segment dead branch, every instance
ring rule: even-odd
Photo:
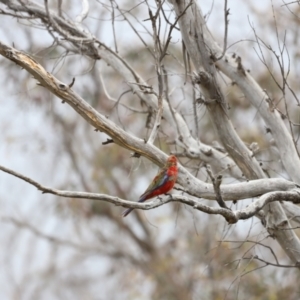
[[[82,192],[67,191],[59,190],[47,187],[30,178],[10,169],[0,166],[0,170],[16,177],[34,186],[44,194],[51,194],[67,198],[73,198],[93,200],[98,200],[108,202],[117,206],[122,206],[128,208],[136,208],[146,210],[152,209],[163,205],[170,202],[180,202],[191,206],[195,209],[209,214],[218,215],[222,215],[229,224],[233,224],[241,220],[245,220],[252,217],[260,211],[263,207],[272,202],[281,200],[282,199],[295,203],[300,203],[300,190],[296,189],[284,192],[280,191],[272,192],[265,194],[249,205],[244,209],[233,211],[226,208],[217,208],[208,206],[201,203],[198,199],[179,195],[172,195],[154,200],[147,203],[141,203],[129,201],[116,197],[105,194],[101,194]],[[279,225],[279,229],[289,228],[288,222],[285,222]]]

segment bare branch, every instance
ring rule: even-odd
[[[44,0],[45,4],[46,11],[49,22],[53,28],[68,40],[69,40],[76,43],[78,42],[83,44],[84,43],[92,43],[93,41],[94,40],[90,37],[85,38],[83,37],[76,37],[71,35],[59,25],[60,24],[56,22],[55,18],[52,18],[52,15],[48,7],[48,0]]]
[[[226,54],[223,59],[216,61],[216,66],[235,83],[241,90],[245,96],[250,102],[256,108],[266,124],[266,125],[273,137],[279,151],[282,162],[289,175],[294,181],[300,183],[300,175],[299,171],[300,167],[300,162],[293,140],[280,115],[277,111],[270,112],[269,106],[267,101],[269,98],[268,96],[247,71],[246,76],[240,76],[240,73],[237,67],[236,59]],[[202,24],[206,45],[214,55],[218,56],[221,55],[222,51],[218,44],[217,44],[208,30],[205,23]]]
[[[80,14],[76,16],[76,19],[75,19],[77,23],[82,23],[84,19],[86,19],[88,15],[89,11],[89,1],[87,0],[81,0],[82,4],[82,10]]]
[[[271,253],[277,264],[279,264],[278,258],[277,257],[273,249],[271,249],[273,248],[264,244],[259,241],[245,240],[241,241],[227,240],[221,240],[223,241],[218,241],[224,243],[224,242],[229,243],[238,243],[242,245],[246,243],[250,243],[252,244],[261,246],[269,250]]]
[[[115,142],[111,139],[108,139],[104,142],[102,142],[102,145],[105,145],[110,144]]]
[[[26,54],[4,44],[0,42],[0,54],[16,63],[25,69],[35,77],[39,82],[43,86],[65,101],[72,107],[92,125],[98,130],[107,133],[113,140],[117,144],[135,153],[139,153],[161,166],[165,163],[167,156],[158,149],[152,145],[144,143],[144,140],[139,139],[124,131],[108,119],[100,114],[89,105],[66,84],[59,81],[49,73],[40,65]],[[224,186],[222,190],[222,195],[224,200],[238,200],[244,198],[260,195],[269,191],[280,190],[287,190],[297,187],[294,183],[281,179],[270,179],[265,181],[263,186],[257,183],[261,181],[244,182],[234,188]],[[191,195],[200,197],[214,199],[214,193],[212,185],[204,183],[193,176],[184,168],[180,167],[180,172],[178,181],[183,187],[188,185],[188,190]],[[220,152],[214,150],[210,147],[206,147],[208,152],[204,152],[204,156],[211,157],[212,160],[216,160],[216,156],[220,154],[222,157],[217,163],[225,161],[226,155]]]
[[[262,262],[266,264],[265,266],[271,265],[269,266],[274,266],[282,268],[299,268],[299,265],[297,263],[294,265],[286,265],[277,263],[273,263],[265,260],[261,258],[256,255],[254,255],[250,257],[245,257],[240,259],[243,260],[257,260]],[[247,274],[246,273],[244,274],[243,275],[243,276]]]
[[[294,203],[300,203],[300,193],[299,189],[285,192],[279,192],[279,191],[267,193],[262,196],[244,209],[232,211],[227,208],[217,208],[208,206],[203,204],[197,199],[179,195],[172,195],[162,198],[158,197],[157,199],[147,203],[142,203],[129,201],[116,197],[104,194],[99,194],[83,192],[64,191],[51,188],[45,186],[28,177],[0,165],[0,170],[23,180],[34,186],[44,194],[48,193],[59,196],[69,198],[73,198],[93,200],[99,200],[111,203],[117,206],[122,206],[128,208],[136,208],[146,210],[152,209],[163,205],[170,202],[180,202],[191,206],[195,209],[204,212],[208,214],[221,215],[225,218],[228,223],[231,224],[238,222],[240,220],[245,220],[251,218],[261,210],[265,206],[269,203],[283,199],[283,198]],[[281,230],[289,228],[289,223],[286,221],[276,226],[278,226],[276,230],[281,229]],[[273,228],[269,228],[269,230],[274,230]]]
[[[112,26],[114,41],[115,48],[115,52],[118,53],[117,38],[116,39],[115,26],[115,15],[113,2],[115,1],[111,0],[110,0],[111,4],[111,14]]]
[[[157,19],[158,18],[153,16],[150,9],[149,10],[150,20],[151,20],[153,31],[153,37],[155,48],[154,54],[155,56],[155,64],[158,82],[158,94],[157,98],[158,107],[154,124],[151,133],[147,142],[152,144],[155,140],[156,136],[157,136],[163,114],[163,86],[162,61],[162,56],[160,44],[159,33],[157,30],[156,23]],[[159,8],[158,11],[159,13]]]
[[[221,56],[216,59],[219,60],[223,58],[226,52],[227,48],[228,29],[229,22],[228,18],[230,9],[227,8],[228,1],[226,0],[224,2],[224,24],[225,22],[224,29],[224,33],[223,50]]]
[[[216,196],[216,199],[220,207],[224,208],[229,209],[223,199],[221,194],[220,187],[222,180],[222,176],[220,175],[215,178],[211,171],[209,166],[206,166],[206,170],[212,182]]]
[[[213,64],[213,62],[221,51],[207,28],[205,20],[200,9],[195,2],[179,20],[180,27],[185,46],[196,68],[197,72],[196,80],[202,90],[207,101],[205,103],[212,118],[222,143],[230,155],[246,176],[249,179],[264,178],[265,174],[254,157],[251,157],[251,153],[238,136],[227,116],[224,97],[220,88],[217,83],[215,66],[220,67],[224,65],[230,65],[227,56]],[[267,205],[264,209],[267,222],[267,228],[270,234],[274,235],[289,257],[295,262],[300,261],[300,242],[296,234],[292,231],[286,231],[285,235],[282,231],[278,231],[280,224],[284,224],[290,229],[289,223],[280,204],[276,202],[269,207]],[[293,178],[299,182],[299,177],[300,161],[294,146],[293,141],[282,120],[272,123],[272,130],[280,126],[279,131],[282,136],[277,139],[282,160],[290,164],[294,161],[296,163],[292,167]],[[261,92],[262,91],[255,82],[245,71],[242,65],[240,56],[235,62],[234,74],[236,83],[238,81],[242,84],[250,80],[253,83],[246,94],[243,89],[245,96],[253,99],[257,91],[252,89],[255,84]],[[171,0],[177,15],[181,13],[189,2],[186,0],[179,1]],[[265,106],[266,110],[266,114],[262,116],[275,121],[276,117],[276,112],[271,114],[264,102],[261,106],[261,101],[265,100],[265,94],[260,99],[257,107]],[[291,150],[293,155],[289,155]],[[224,67],[224,73],[227,74]],[[290,161],[291,156],[294,158]]]
[[[111,66],[121,75],[131,88],[133,93],[145,101],[149,105],[157,110],[157,97],[152,94],[148,94],[149,85],[116,53],[104,44],[93,37],[93,43],[82,44],[79,40],[90,39],[90,35],[85,34],[75,26],[72,26],[72,22],[68,22],[58,15],[49,10],[48,12],[51,17],[65,32],[69,33],[68,36],[62,35],[67,41],[69,36],[76,38],[74,39],[69,39],[78,50],[77,51],[86,55],[93,59],[98,59],[101,57],[104,61]],[[182,116],[168,103],[163,99],[163,118],[174,128],[180,128],[179,135],[177,143],[195,158],[198,158],[211,165],[212,169],[215,173],[219,173],[228,172],[233,178],[242,178],[242,173],[237,167],[230,157],[205,144],[198,140],[194,139],[190,133],[190,130]],[[26,6],[18,4],[10,0],[7,4],[11,10],[27,13],[31,16],[34,15],[42,21],[49,16],[43,7],[28,0]],[[61,34],[58,29],[58,34]]]

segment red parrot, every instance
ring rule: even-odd
[[[166,164],[159,172],[153,180],[147,189],[140,197],[138,201],[139,202],[143,202],[149,199],[162,194],[165,194],[171,190],[174,186],[177,179],[178,171],[177,163],[177,159],[174,155],[170,155],[168,159]],[[125,217],[134,209],[132,208],[128,208],[122,213],[123,217]]]

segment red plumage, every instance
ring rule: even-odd
[[[174,186],[177,179],[178,171],[177,163],[177,159],[174,155],[170,155],[165,165],[158,173],[144,193],[139,198],[138,202],[143,202],[156,196],[160,195],[165,194],[171,190]],[[122,213],[123,217],[127,216],[133,209],[134,208],[129,208]]]

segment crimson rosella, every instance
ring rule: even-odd
[[[159,172],[153,180],[147,189],[140,197],[138,201],[139,202],[143,202],[149,199],[162,194],[165,194],[171,190],[174,186],[177,179],[178,171],[177,163],[177,159],[174,155],[170,155],[168,159],[166,164]],[[128,208],[122,213],[123,217],[127,216],[133,209],[134,208]]]

